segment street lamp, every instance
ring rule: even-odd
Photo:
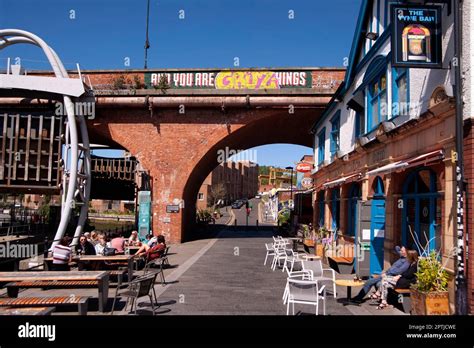
[[[292,202],[293,200],[293,189],[292,191],[293,183],[293,167],[289,166],[285,168],[287,170],[291,170],[290,187],[290,198]],[[290,210],[293,210],[293,207],[290,207]],[[294,202],[293,203],[294,205]]]

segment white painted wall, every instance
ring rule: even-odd
[[[410,118],[417,117],[428,109],[431,96],[434,90],[439,86],[443,86],[448,95],[452,96],[451,74],[449,68],[454,53],[454,39],[452,31],[453,14],[447,17],[447,7],[445,6],[443,13],[443,65],[445,69],[409,69],[409,80],[410,102],[413,106],[410,110]],[[315,152],[316,164],[318,160],[318,133],[326,126],[325,159],[330,162],[330,142],[331,120],[337,111],[341,109],[340,122],[340,151],[344,154],[353,152],[355,144],[355,111],[348,109],[346,105],[353,96],[353,93],[362,82],[366,68],[371,64],[370,60],[355,77],[352,85],[346,93],[343,101],[339,102],[337,106],[316,129],[315,136]],[[466,98],[465,114],[469,117],[474,117],[474,110],[472,94],[472,87],[474,80],[470,67],[474,62],[474,53],[471,49],[472,45],[472,26],[474,2],[465,1],[464,23],[469,23],[468,29],[464,26],[468,32],[464,38],[465,53],[464,58],[464,71]],[[389,106],[392,102],[392,83],[391,64],[387,66],[387,88]],[[372,59],[381,54],[386,56],[391,50],[391,42],[390,37],[379,50],[374,54]],[[376,31],[377,20],[373,19],[370,30]],[[376,7],[377,1],[375,1],[371,16],[375,16],[377,12]],[[363,51],[356,55],[363,58]],[[380,24],[383,30],[383,15]],[[383,6],[380,13],[383,14]],[[368,39],[365,46],[368,47]]]

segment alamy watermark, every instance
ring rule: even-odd
[[[0,244],[0,258],[35,258],[38,254],[38,244],[10,244],[10,241],[4,244]]]
[[[74,108],[74,112],[75,116],[82,116],[89,119],[94,119],[95,117],[95,102],[83,101],[85,102],[73,102]],[[67,116],[67,112],[66,108],[62,102],[56,102],[55,105],[55,115],[58,116]]]
[[[248,162],[251,167],[257,166],[257,150],[239,150],[231,149],[227,146],[223,149],[219,149],[217,152],[217,163],[222,164],[228,162],[233,156],[235,161]]]

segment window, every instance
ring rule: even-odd
[[[325,152],[325,134],[326,128],[325,129],[324,127],[318,135],[318,165],[322,164],[324,162]]]
[[[198,193],[198,200],[202,201],[203,199],[204,201],[204,194],[202,193]]]
[[[340,112],[338,112],[333,118],[331,121],[330,148],[331,156],[333,157],[339,149],[340,143]]]
[[[367,121],[368,131],[373,130],[376,126],[387,118],[387,84],[386,75],[385,71],[382,75],[375,79],[373,83],[369,85],[368,104],[368,114]]]
[[[400,115],[405,115],[409,113],[409,104],[408,73],[408,69],[400,68],[392,68],[392,97],[393,101],[392,106],[392,117]]]
[[[355,115],[355,137],[356,139],[360,137],[361,135],[365,133],[365,118],[363,112],[356,112]]]
[[[339,188],[335,188],[334,190],[333,188],[331,195],[332,195],[331,200],[331,215],[332,221],[331,226],[333,231],[339,229],[340,225],[340,195]]]

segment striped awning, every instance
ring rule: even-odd
[[[396,162],[385,165],[367,172],[367,175],[371,176],[376,175],[385,174],[393,172],[399,172],[411,167],[422,165],[428,165],[444,159],[444,154],[443,150],[438,150],[414,157],[410,159]]]
[[[328,182],[325,183],[321,186],[325,189],[335,187],[343,184],[349,182],[357,180],[362,177],[361,173],[357,173],[355,174],[354,174],[344,177]]]

